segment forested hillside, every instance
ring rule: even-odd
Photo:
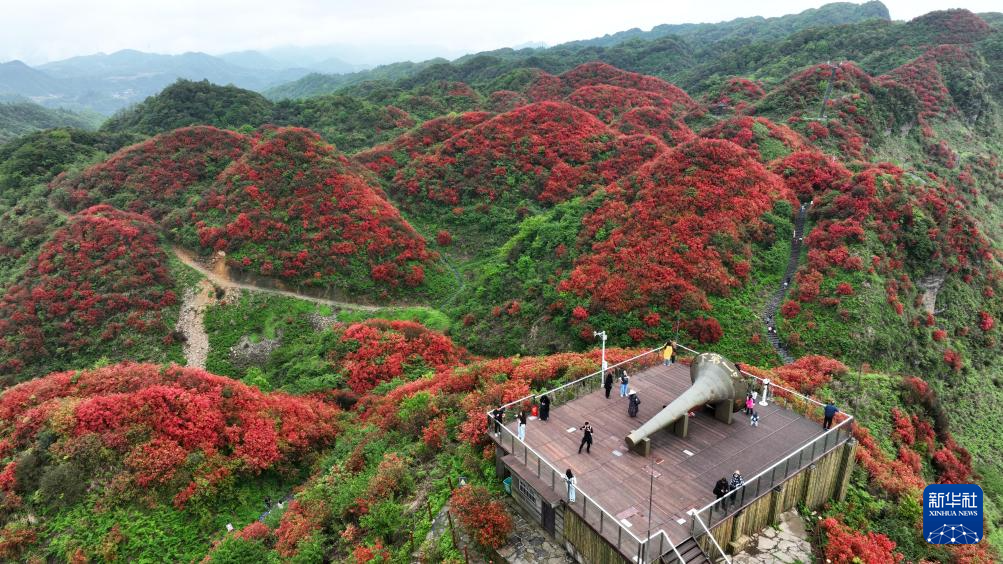
[[[0,145],[21,135],[40,130],[61,127],[68,127],[84,129],[95,129],[102,121],[99,117],[79,114],[63,110],[51,110],[35,104],[24,102],[0,102]]]
[[[64,128],[32,133],[0,146],[0,490],[0,560],[280,562],[462,562],[451,536],[431,534],[436,513],[450,500],[476,545],[503,546],[512,527],[500,499],[483,413],[494,406],[590,373],[599,367],[597,331],[608,332],[607,355],[614,363],[671,340],[724,354],[758,374],[836,404],[856,417],[857,465],[846,500],[807,517],[816,558],[836,562],[998,562],[1003,546],[1003,367],[999,322],[1003,317],[1003,135],[1003,15],[951,10],[894,23],[879,2],[837,6],[786,18],[632,32],[540,50],[502,51],[388,71],[380,78],[277,101],[235,87],[180,81],[90,133]],[[923,541],[919,495],[925,484],[975,481],[986,491],[986,540],[978,545],[939,547]],[[452,492],[459,475],[471,484]]]

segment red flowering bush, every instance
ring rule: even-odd
[[[450,506],[462,526],[467,529],[478,543],[484,546],[498,549],[505,544],[514,527],[512,520],[502,502],[492,500],[489,493],[484,487],[467,485],[454,490],[450,500]]]
[[[129,489],[157,487],[181,506],[228,481],[233,474],[248,476],[298,460],[332,441],[338,431],[334,419],[338,410],[316,400],[262,392],[245,384],[196,369],[125,363],[94,370],[56,373],[12,387],[0,395],[0,437],[20,450],[30,448],[41,432],[51,433],[55,440],[49,450],[60,461],[96,443],[118,462],[116,474],[88,477],[96,488],[135,483]]]
[[[246,151],[251,143],[250,139],[238,133],[207,126],[195,126],[172,131],[120,150],[103,162],[78,173],[59,176],[51,185],[54,201],[66,209],[76,211],[101,203],[113,203],[116,207],[149,216],[158,222],[172,212],[185,209],[190,198],[199,196],[208,184],[214,180],[217,174]]]
[[[0,299],[0,384],[37,375],[54,363],[60,368],[72,365],[75,359],[99,354],[143,356],[133,347],[141,342],[154,343],[153,351],[162,350],[161,340],[171,331],[163,321],[163,311],[177,302],[173,281],[167,268],[167,257],[159,247],[155,225],[148,218],[102,206],[93,207],[71,218],[68,224],[55,232],[23,274]],[[165,360],[165,354],[153,360]]]
[[[760,117],[741,116],[724,120],[700,133],[701,137],[712,139],[726,139],[748,150],[751,155],[762,162],[767,163],[779,157],[783,157],[794,151],[801,151],[806,148],[805,140],[797,133],[786,126],[777,124],[766,118]],[[801,193],[804,189],[799,189],[797,193]],[[792,163],[799,164],[796,159]]]
[[[420,285],[423,279],[413,270],[430,260],[424,241],[401,217],[380,191],[354,170],[350,162],[309,130],[289,128],[265,132],[247,153],[221,173],[218,180],[195,205],[193,235],[187,221],[170,224],[179,238],[206,251],[225,250],[232,266],[296,281],[366,290],[366,280],[344,274],[368,269],[372,280],[386,287]]]
[[[855,564],[861,562],[865,562],[869,564],[893,564],[903,561],[903,556],[895,551],[896,544],[883,534],[871,532],[862,532],[853,530],[834,518],[830,517],[819,522],[820,530],[826,535],[824,552],[827,559],[835,564]]]
[[[994,327],[995,321],[991,315],[984,311],[980,311],[978,314],[979,318],[979,326],[982,331],[986,332],[990,331]]]
[[[814,151],[796,151],[770,164],[770,168],[783,178],[789,189],[803,202],[807,202],[831,189],[837,189],[843,183],[849,180],[851,173],[838,161],[833,157]]]
[[[801,312],[801,307],[799,303],[794,301],[789,300],[785,302],[781,308],[781,313],[785,319],[791,319],[797,316]]]
[[[741,148],[727,141],[696,139],[659,156],[623,180],[608,187],[602,205],[583,220],[582,254],[567,277],[558,284],[558,289],[590,300],[589,311],[600,309],[615,315],[644,308],[656,303],[672,309],[708,309],[705,291],[723,295],[742,282],[733,265],[744,264],[749,243],[759,236],[760,216],[771,208],[775,200],[788,194],[783,184]],[[735,255],[714,245],[714,240],[726,239],[734,242]]]
[[[720,340],[723,335],[723,330],[716,318],[710,317],[698,317],[684,323],[685,330],[695,339],[700,343],[711,344]]]
[[[802,357],[790,364],[779,367],[774,372],[781,378],[803,394],[809,395],[832,380],[833,378],[845,375],[848,371],[847,367],[838,361],[821,355],[811,355]]]
[[[401,321],[369,320],[361,323],[335,326],[335,330],[341,334],[340,341],[344,344],[329,351],[328,360],[346,373],[348,386],[358,394],[364,394],[378,384],[404,375],[405,366],[420,363],[433,371],[457,365],[467,355],[463,349],[454,345],[450,339],[415,322]]]
[[[569,96],[577,89],[590,86],[617,87],[634,91],[633,96],[656,95],[662,100],[658,104],[667,103],[674,112],[684,113],[700,111],[699,105],[694,101],[681,89],[659,78],[626,71],[601,62],[593,62],[580,65],[556,77],[542,72],[529,89],[529,96],[533,101],[553,100]],[[622,95],[613,97],[608,95],[612,104],[621,104]],[[595,93],[582,98],[596,98]],[[644,105],[654,105],[650,103]]]

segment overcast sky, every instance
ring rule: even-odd
[[[213,53],[291,45],[312,46],[335,44],[350,45],[371,52],[372,59],[381,59],[381,52],[395,55],[407,46],[424,47],[411,52],[424,55],[431,50],[446,57],[531,42],[559,43],[637,27],[645,29],[663,23],[712,22],[757,15],[778,16],[820,6],[824,1],[796,0],[567,0],[58,0],[4,1],[0,10],[0,61],[20,59],[32,64],[84,54],[114,51],[127,48],[163,53],[198,51]],[[999,0],[885,0],[893,19],[907,20],[933,10],[961,7],[977,12],[1003,10]],[[362,63],[384,62],[355,60]]]

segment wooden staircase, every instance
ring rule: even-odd
[[[707,556],[693,537],[690,537],[675,547],[682,559],[681,563],[675,552],[670,551],[664,555],[657,561],[666,564],[713,564],[713,561]]]

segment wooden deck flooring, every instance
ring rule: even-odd
[[[654,473],[650,531],[662,529],[677,543],[690,536],[688,510],[700,508],[712,501],[714,484],[720,477],[730,477],[737,468],[747,480],[786,456],[823,431],[819,425],[775,404],[756,408],[760,416],[760,426],[752,427],[744,413],[735,413],[733,425],[717,421],[711,413],[699,412],[689,421],[689,436],[683,440],[665,429],[652,437],[652,456],[645,458],[626,449],[624,437],[654,415],[690,386],[689,366],[678,364],[669,367],[657,366],[631,376],[630,385],[642,401],[637,419],[628,418],[626,398],[619,398],[619,381],[607,401],[602,389],[552,409],[547,423],[532,418],[527,425],[526,443],[562,471],[570,467],[577,477],[579,489],[601,505],[640,538],[647,537],[650,476]],[[577,452],[583,433],[578,429],[588,419],[595,429],[591,453]],[[515,422],[508,427],[515,432]]]

